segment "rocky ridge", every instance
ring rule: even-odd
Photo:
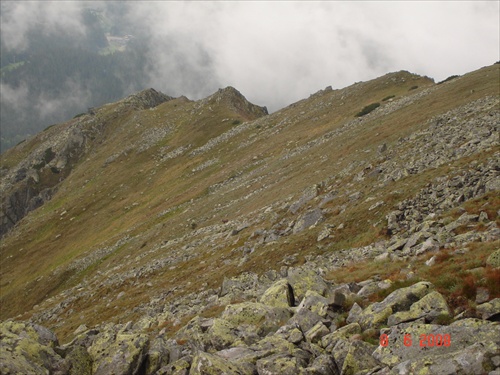
[[[102,138],[105,126],[104,122],[101,117],[106,106],[100,109],[92,108],[85,114],[77,116],[63,127],[50,127],[34,138],[23,142],[18,146],[20,154],[27,151],[26,157],[14,168],[3,174],[0,184],[0,192],[2,199],[2,209],[0,213],[0,236],[4,235],[20,220],[28,213],[41,206],[52,197],[57,190],[59,183],[65,179],[79,162],[94,146],[96,139]],[[148,89],[126,98],[119,102],[116,111],[132,108],[136,110],[153,108],[160,104],[174,99],[153,89]],[[147,148],[147,133],[139,149],[143,150]],[[159,133],[164,136],[166,132],[162,128]],[[36,141],[36,148],[32,148]]]

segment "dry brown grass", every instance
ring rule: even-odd
[[[476,288],[481,287],[487,288],[490,299],[500,298],[500,270],[486,266],[486,258],[499,247],[500,240],[488,243],[472,243],[468,245],[469,251],[463,254],[455,254],[453,249],[444,249],[435,254],[435,263],[429,267],[424,263],[434,254],[426,254],[408,261],[394,261],[381,263],[372,261],[358,262],[350,266],[329,272],[326,277],[330,280],[339,283],[359,282],[377,276],[383,280],[388,279],[393,281],[391,287],[374,294],[370,298],[371,302],[379,301],[386,297],[389,293],[399,288],[411,285],[419,281],[428,281],[434,284],[436,288],[446,299],[450,307],[456,311],[468,310],[472,313],[475,306]],[[414,272],[412,278],[408,279],[406,270]]]

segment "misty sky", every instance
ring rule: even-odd
[[[270,111],[274,111],[330,85],[334,88],[342,88],[355,82],[368,80],[393,71],[406,70],[441,81],[451,75],[462,74],[496,62],[500,59],[500,47],[499,1],[400,1],[262,2],[152,2],[144,1],[112,3],[76,1],[4,2],[9,5],[2,8],[1,29],[5,43],[4,48],[21,48],[26,41],[26,33],[34,22],[42,22],[47,29],[62,30],[76,35],[85,32],[81,24],[80,11],[82,7],[106,7],[115,6],[120,18],[131,32],[147,36],[151,44],[148,71],[149,81],[144,84],[174,96],[185,95],[192,99],[198,99],[216,91],[219,87],[234,86],[253,103],[267,106]]]

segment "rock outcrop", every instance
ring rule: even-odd
[[[141,327],[145,323],[107,324],[90,329],[83,329],[72,342],[61,346],[54,334],[47,329],[32,323],[9,321],[1,323],[1,342],[0,353],[2,373],[9,374],[121,374],[266,374],[383,374],[420,372],[426,374],[485,373],[496,374],[495,369],[500,369],[500,323],[491,320],[492,316],[500,314],[500,306],[493,300],[484,310],[478,306],[478,318],[458,318],[449,325],[438,324],[437,317],[450,317],[451,311],[443,298],[430,282],[418,282],[408,287],[397,289],[380,302],[368,304],[364,309],[357,305],[341,307],[325,296],[335,296],[335,291],[355,289],[353,285],[333,285],[306,267],[289,270],[289,276],[273,283],[260,295],[259,302],[247,301],[228,305],[219,317],[209,318],[195,317],[174,334],[164,330],[158,336],[152,337]],[[348,312],[347,325],[339,324]],[[480,311],[490,311],[481,317]],[[295,302],[290,295],[299,297]]]

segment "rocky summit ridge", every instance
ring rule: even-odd
[[[237,90],[229,86],[204,99],[173,98],[151,88],[80,115],[65,123],[54,125],[1,155],[1,166],[0,369],[1,374],[464,374],[500,374],[500,65],[496,64],[440,83],[402,70],[337,90],[328,87],[270,115],[266,108],[252,104]]]

